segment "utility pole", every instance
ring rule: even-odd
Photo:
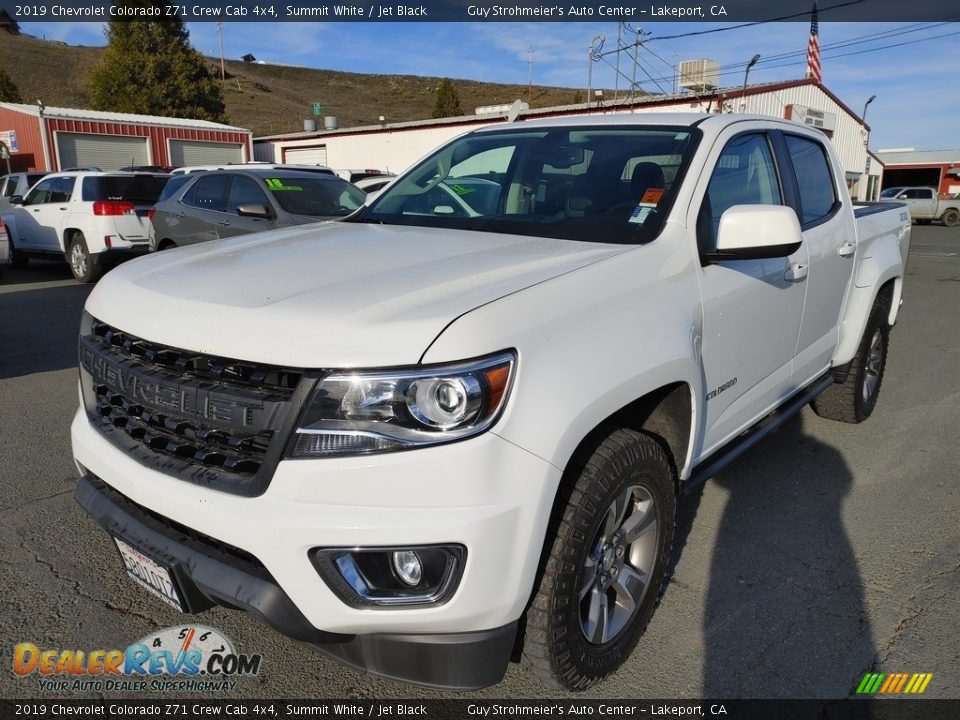
[[[870,189],[869,185],[870,175],[871,160],[869,152],[869,133],[866,123],[866,116],[869,105],[878,97],[874,94],[865,102],[862,118],[864,135],[865,163],[865,170],[863,188],[863,196],[861,199],[870,201]]]
[[[225,83],[225,63],[224,58],[223,35],[223,22],[217,22],[216,26],[219,39],[220,61],[221,71],[221,79],[222,83]]]
[[[531,45],[528,50],[528,62],[527,60],[528,68],[528,104],[532,104],[532,83],[533,61],[534,49]]]

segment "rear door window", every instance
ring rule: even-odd
[[[836,210],[839,204],[835,187],[824,147],[819,143],[808,138],[792,135],[785,135],[785,141],[793,165],[800,194],[801,212],[800,223],[805,226],[827,218]]]
[[[71,199],[75,182],[75,177],[60,177],[53,180],[49,194],[46,200],[49,203],[66,203]]]
[[[184,196],[183,203],[204,210],[221,212],[225,210],[230,177],[224,174],[212,174],[201,176]]]

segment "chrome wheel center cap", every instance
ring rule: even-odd
[[[608,570],[613,566],[617,558],[616,549],[614,546],[608,546],[604,551],[602,561],[602,566],[603,570]]]

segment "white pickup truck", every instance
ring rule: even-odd
[[[221,604],[248,611],[280,631],[368,672],[434,687],[475,688],[499,682],[510,659],[521,660],[546,683],[576,691],[593,685],[624,663],[654,612],[662,587],[679,499],[808,403],[822,416],[856,424],[871,415],[881,388],[889,335],[900,306],[911,224],[904,206],[878,204],[854,209],[830,142],[816,130],[786,121],[740,115],[642,115],[577,117],[489,126],[454,140],[416,165],[351,219],[218,241],[131,261],[107,275],[88,298],[79,341],[81,406],[72,425],[73,452],[81,474],[75,499],[115,540],[130,574],[151,593],[187,613]]]
[[[938,220],[948,227],[960,226],[960,199],[950,198],[941,199],[934,187],[895,187],[884,190],[881,194],[881,199],[905,204],[908,209],[913,220],[921,224],[928,224],[934,220]]]

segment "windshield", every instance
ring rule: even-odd
[[[690,127],[644,126],[593,126],[525,129],[512,125],[500,131],[474,133],[445,146],[386,189],[355,221],[454,228],[610,243],[642,243],[654,239],[660,232],[701,133]]]
[[[288,213],[318,217],[336,217],[349,215],[363,205],[365,198],[365,193],[344,180],[327,175],[319,175],[315,177],[301,177],[278,175],[263,179],[266,186],[282,208]]]
[[[889,188],[881,192],[880,197],[885,198],[890,198],[894,197],[900,193],[904,189],[901,187],[895,187],[893,188]]]

